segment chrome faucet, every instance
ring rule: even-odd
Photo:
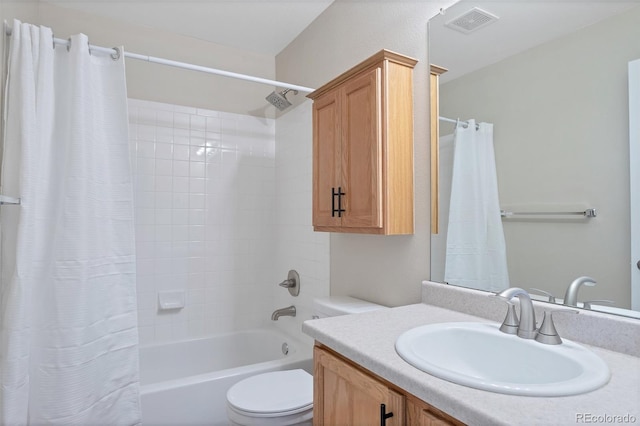
[[[512,308],[511,298],[518,297],[520,301],[520,318],[518,323],[517,321],[517,335],[522,338],[529,339],[535,338],[537,332],[536,329],[536,325],[535,314],[530,296],[526,291],[521,288],[515,287],[511,287],[497,294],[497,296],[505,300],[510,306],[510,313]],[[512,327],[516,324],[507,324]],[[508,314],[507,318],[514,316]]]
[[[564,298],[563,304],[567,306],[577,307],[578,292],[579,288],[583,285],[590,286],[595,286],[596,282],[593,278],[586,276],[581,276],[583,277],[576,278],[569,286],[566,291]]]
[[[282,316],[290,316],[295,317],[296,315],[296,309],[294,305],[288,307],[276,310],[272,313],[271,320],[276,321]]]

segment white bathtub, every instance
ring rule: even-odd
[[[226,410],[226,392],[234,384],[244,378],[263,372],[302,368],[312,373],[312,348],[302,344],[286,335],[272,329],[259,329],[173,343],[141,346],[140,353],[141,399],[143,425],[227,425]],[[282,343],[287,343],[289,349],[288,356],[282,353]]]

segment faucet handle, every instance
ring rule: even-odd
[[[591,300],[589,301],[584,301],[583,304],[584,309],[588,309],[588,310],[592,309],[592,304],[603,304],[613,306],[615,305],[615,301],[609,300]]]
[[[519,320],[516,313],[515,308],[515,304],[509,300],[494,294],[490,295],[491,296],[496,297],[500,300],[504,302],[508,305],[507,313],[499,329],[503,332],[507,334],[517,334],[518,329],[519,325]]]
[[[554,295],[546,291],[536,288],[529,288],[529,290],[535,293],[543,295],[548,297],[548,302],[552,303],[556,303],[556,299]]]
[[[557,345],[562,343],[562,340],[559,335],[555,327],[553,320],[553,313],[569,313],[578,314],[579,311],[571,309],[560,309],[552,311],[545,311],[544,314],[542,323],[534,339],[539,342],[544,344]]]
[[[290,295],[294,296],[298,296],[300,291],[300,277],[297,271],[293,270],[289,270],[287,278],[278,285],[289,290]]]
[[[292,288],[296,286],[296,284],[295,280],[290,279],[286,279],[279,284],[279,286],[286,288]]]

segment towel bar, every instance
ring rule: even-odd
[[[593,218],[597,216],[597,212],[595,208],[591,208],[583,211],[569,212],[514,212],[502,210],[500,211],[501,217],[505,217],[507,218],[512,216],[521,215],[546,216],[571,215],[576,215],[583,216],[587,218]]]
[[[8,196],[0,195],[0,205],[19,205],[20,203],[20,199],[18,198],[10,197]]]

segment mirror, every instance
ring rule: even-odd
[[[583,286],[578,293],[578,301],[609,300],[595,303],[592,309],[640,318],[637,301],[632,305],[632,275],[637,274],[636,259],[631,259],[631,220],[639,221],[640,212],[630,213],[629,108],[629,62],[640,58],[640,2],[560,2],[464,1],[455,4],[429,21],[429,62],[449,70],[440,76],[439,93],[440,117],[493,123],[494,147],[501,210],[519,213],[532,212],[571,213],[594,209],[598,216],[590,218],[583,215],[515,215],[502,218],[507,252],[508,272],[511,286],[541,289],[562,300],[569,283],[581,276],[592,276],[598,284],[592,287]],[[444,277],[448,208],[453,152],[451,143],[454,124],[440,120],[439,179],[439,233],[432,234],[431,267],[433,281],[444,282]],[[468,33],[446,26],[475,7],[489,14],[489,22]],[[462,25],[482,24],[483,17],[476,16]],[[635,289],[633,295],[637,300],[639,289]]]

